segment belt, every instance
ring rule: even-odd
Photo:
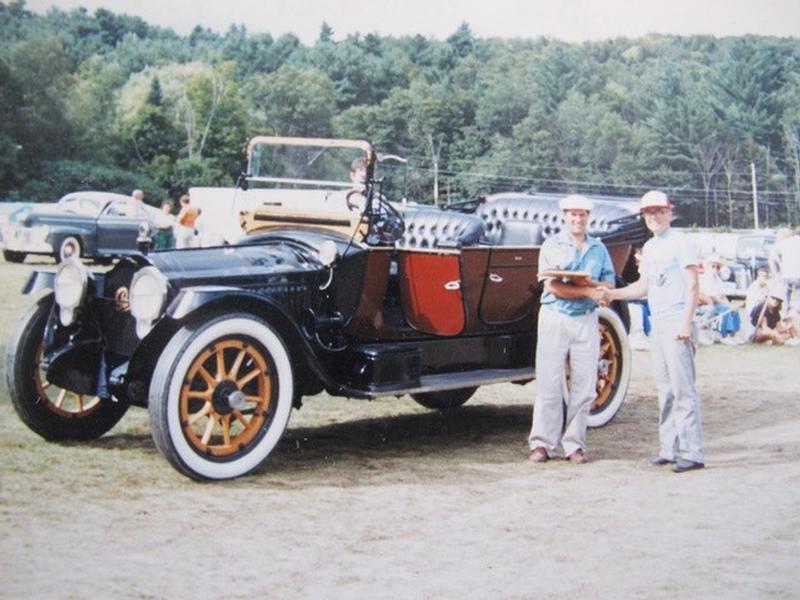
[[[596,309],[594,307],[581,310],[571,310],[573,311],[562,310],[555,305],[554,303],[546,304],[541,306],[549,310],[554,310],[564,315],[572,317],[582,316],[593,313]]]

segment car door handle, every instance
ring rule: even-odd
[[[503,277],[494,273],[490,273],[489,276],[489,280],[494,283],[500,283],[504,281]]]
[[[460,280],[455,280],[444,283],[444,288],[449,291],[455,291],[460,290]]]

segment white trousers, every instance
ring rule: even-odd
[[[681,458],[697,462],[704,462],[701,405],[695,384],[695,345],[690,341],[681,341],[674,339],[680,325],[679,321],[668,321],[658,323],[654,321],[651,336],[651,353],[658,394],[659,412],[659,431],[660,457],[670,460]]]
[[[197,247],[195,232],[193,228],[180,225],[176,225],[174,229],[176,240],[176,248],[180,249],[184,248]]]
[[[536,359],[536,398],[533,411],[533,425],[528,439],[530,450],[543,446],[550,456],[558,454],[558,446],[562,445],[565,457],[586,446],[587,419],[591,403],[595,399],[600,340],[597,313],[593,312],[579,316],[567,316],[553,308],[541,307],[538,321]],[[565,399],[564,386],[567,361],[569,361],[569,389]],[[563,410],[566,402],[566,420]]]

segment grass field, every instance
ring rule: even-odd
[[[698,385],[704,404],[707,469],[682,475],[647,466],[642,459],[655,451],[657,417],[648,352],[634,352],[632,380],[627,402],[610,426],[589,432],[589,465],[575,466],[560,460],[537,466],[527,462],[525,444],[536,383],[483,387],[463,409],[444,415],[421,408],[407,397],[366,402],[316,395],[293,413],[288,432],[263,467],[251,476],[217,484],[196,484],[174,471],[153,447],[146,410],[132,409],[112,431],[96,441],[80,444],[48,443],[30,432],[16,417],[4,386],[0,390],[0,598],[444,598],[536,598],[560,596],[582,598],[796,598],[800,584],[800,495],[800,348],[714,346],[698,350]],[[0,338],[3,342],[30,299],[19,292],[34,262],[21,265],[0,264]]]

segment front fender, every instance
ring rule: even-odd
[[[303,382],[308,393],[315,393],[325,387],[336,386],[335,381],[323,366],[318,354],[321,350],[313,345],[294,318],[285,311],[280,305],[261,295],[234,287],[208,285],[182,289],[168,306],[165,315],[142,341],[131,358],[129,373],[133,378],[148,379],[164,347],[179,328],[221,312],[247,312],[265,321],[275,328],[287,344],[294,368],[298,371],[298,380]],[[321,382],[322,386],[314,385],[315,380]]]
[[[26,295],[36,294],[43,290],[54,290],[55,280],[56,275],[55,270],[36,270],[31,273],[21,292]]]
[[[182,289],[169,305],[166,311],[166,316],[179,321],[185,319],[190,315],[205,306],[221,298],[230,299],[237,297],[249,297],[263,302],[262,297],[244,291],[239,288],[224,286],[207,285]]]

